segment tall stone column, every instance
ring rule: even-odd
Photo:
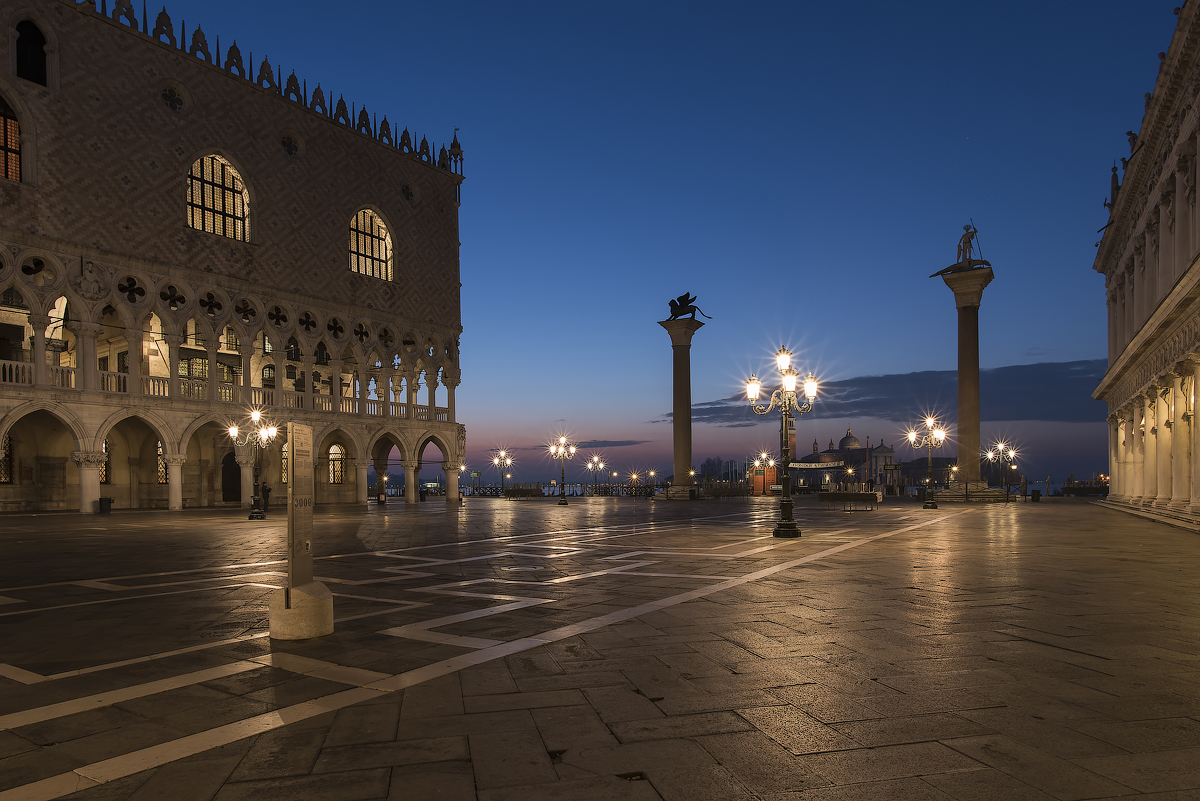
[[[451,465],[449,462],[443,462],[443,468],[446,479],[446,504],[458,505],[459,501],[459,479],[460,469],[458,464]]]
[[[1157,399],[1157,389],[1152,386],[1143,395],[1142,477],[1143,475],[1141,505],[1152,505],[1158,494],[1158,488],[1156,410],[1161,401]]]
[[[376,391],[379,404],[380,416],[385,417],[391,416],[392,383],[393,377],[393,370],[385,364],[380,370],[377,380]]]
[[[252,361],[255,351],[255,344],[252,338],[248,338],[240,343],[239,352],[241,359],[242,381],[237,400],[243,405],[249,405],[253,402],[254,371],[252,365]]]
[[[1126,439],[1126,455],[1127,473],[1129,477],[1129,486],[1125,496],[1126,503],[1140,504],[1144,490],[1144,443],[1141,422],[1143,414],[1143,402],[1139,399],[1127,406],[1125,411]]]
[[[181,389],[179,373],[179,362],[180,356],[179,349],[186,340],[183,336],[172,334],[163,334],[162,340],[168,349],[168,392],[171,399],[177,401],[181,399]]]
[[[130,395],[142,395],[142,379],[144,348],[144,333],[140,323],[137,325],[127,327],[125,331],[128,356],[127,391]]]
[[[356,502],[361,505],[365,506],[368,502],[368,472],[369,464],[367,459],[363,458],[354,458],[356,473]]]
[[[241,508],[248,509],[252,507],[252,498],[254,494],[253,487],[253,472],[254,460],[253,456],[238,456],[235,460],[239,467],[239,471],[241,488]]]
[[[172,511],[183,510],[183,466],[187,460],[185,454],[165,455],[168,473],[168,509]]]
[[[419,384],[418,374],[414,372],[405,373],[406,401],[406,418],[412,420],[416,420],[416,414],[415,407],[417,403]]]
[[[1172,410],[1172,491],[1168,508],[1178,510],[1187,509],[1191,499],[1191,429],[1193,422],[1189,400],[1184,391],[1190,388],[1186,380],[1191,371],[1190,361],[1184,361],[1177,364],[1171,376],[1174,399]]]
[[[107,458],[105,453],[101,452],[73,452],[71,457],[78,469],[79,485],[79,510],[81,514],[97,514],[100,494],[100,470]]]
[[[1173,429],[1172,414],[1176,392],[1170,380],[1173,376],[1169,374],[1160,379],[1158,401],[1155,405],[1157,484],[1157,494],[1153,502],[1154,507],[1165,507],[1169,505],[1172,494],[1172,433]]]
[[[1120,466],[1121,444],[1121,421],[1115,413],[1107,418],[1109,441],[1109,500],[1117,501],[1122,499],[1122,492],[1121,479],[1124,473]]]
[[[944,282],[953,291],[958,312],[958,386],[957,433],[959,470],[962,482],[980,482],[980,465],[978,456],[980,451],[979,346],[978,314],[983,292],[993,278],[993,270],[989,267],[942,275]]]
[[[38,385],[45,385],[48,381],[48,372],[47,368],[45,331],[50,322],[50,317],[46,315],[29,314],[29,323],[33,329],[33,384]]]
[[[417,483],[419,479],[419,471],[420,463],[416,461],[410,461],[406,460],[401,462],[403,468],[405,473],[405,504],[414,504],[419,502],[419,496]]]
[[[670,335],[673,351],[673,458],[674,480],[667,497],[687,499],[691,497],[691,480],[690,475],[692,460],[690,348],[693,334],[705,324],[695,319],[683,318],[658,322]]]
[[[1189,460],[1190,478],[1190,501],[1187,511],[1194,513],[1200,513],[1200,471],[1195,463],[1196,458],[1200,455],[1200,425],[1196,421],[1194,399],[1197,388],[1200,388],[1200,360],[1192,359],[1187,362],[1190,371],[1191,383],[1190,409],[1191,413],[1190,429],[1191,439],[1191,448]]]

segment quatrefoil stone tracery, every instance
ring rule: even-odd
[[[269,321],[277,328],[281,328],[288,323],[288,317],[282,308],[276,305],[268,314]]]
[[[132,304],[138,303],[146,294],[146,290],[138,284],[137,278],[130,276],[126,276],[117,286],[118,292],[122,293],[128,302]]]
[[[327,329],[335,339],[340,339],[345,331],[344,327],[337,318],[331,318],[327,325]]]
[[[298,321],[298,325],[305,329],[305,333],[311,333],[313,329],[317,327],[317,322],[310,312],[304,312]]]
[[[370,336],[370,332],[367,327],[360,323],[355,327],[354,334],[360,343],[365,342]]]
[[[248,301],[243,299],[235,307],[234,311],[240,318],[243,323],[249,323],[256,317],[257,311],[253,305]]]
[[[178,291],[175,285],[169,285],[159,293],[161,298],[173,312],[186,304],[186,297]]]
[[[222,310],[223,305],[220,301],[212,292],[206,294],[204,298],[199,301],[199,305],[203,308],[209,317],[214,317]]]

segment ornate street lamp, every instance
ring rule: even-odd
[[[559,505],[568,505],[565,494],[565,460],[573,457],[577,449],[575,445],[569,443],[565,436],[560,436],[558,442],[554,443],[549,446],[549,453],[552,458],[560,461]]]
[[[756,403],[762,390],[761,384],[755,375],[746,383],[747,398],[755,414],[766,414],[778,406],[781,414],[781,445],[782,493],[780,501],[780,518],[772,533],[777,537],[799,537],[801,532],[793,517],[789,463],[791,457],[789,437],[790,431],[789,420],[793,414],[797,416],[812,411],[817,391],[817,382],[811,371],[803,382],[804,401],[798,400],[796,388],[800,376],[791,366],[791,353],[784,347],[776,354],[777,367],[782,378],[782,388],[771,393],[770,400],[766,406],[761,406]]]
[[[275,439],[278,433],[278,429],[263,419],[260,411],[252,409],[249,418],[251,424],[243,434],[237,425],[231,425],[228,429],[228,433],[236,448],[252,445],[254,450],[253,491],[252,508],[248,520],[266,520],[266,515],[262,508],[260,494],[260,463],[259,452]]]
[[[656,473],[654,470],[649,470],[647,474],[647,487],[648,497],[654,497],[654,480]]]
[[[601,455],[594,454],[585,465],[586,469],[593,474],[593,481],[595,490],[594,494],[599,494],[599,471],[603,470],[605,466]]]
[[[1001,473],[1005,488],[1005,502],[1009,502],[1010,471],[1016,469],[1015,460],[1018,454],[1011,446],[1003,442],[998,442],[995,446],[987,451],[985,455],[989,462],[994,463],[998,462],[1001,468]]]
[[[491,461],[493,467],[497,469],[500,475],[501,487],[501,498],[505,496],[504,484],[506,471],[510,468],[513,463],[512,457],[504,449],[493,451],[493,457]]]
[[[755,459],[753,463],[755,470],[762,469],[764,478],[763,495],[767,495],[766,468],[774,468],[776,464],[774,458],[764,451],[759,454]],[[751,495],[752,491],[753,479],[751,479]]]
[[[927,483],[926,498],[922,508],[926,509],[938,509],[933,493],[932,451],[934,447],[941,447],[947,435],[945,429],[941,428],[934,417],[930,416],[925,419],[926,433],[920,434],[915,430],[910,430],[907,435],[910,445],[915,448],[927,447],[928,451]]]

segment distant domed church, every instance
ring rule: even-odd
[[[825,452],[820,450],[818,441],[814,439],[812,452],[792,463],[799,466],[792,469],[798,484],[809,487],[816,484],[859,483],[865,480],[884,484],[883,466],[894,462],[894,449],[885,445],[869,446],[864,447],[849,427],[836,446],[831,439]]]

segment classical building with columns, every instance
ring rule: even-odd
[[[463,157],[457,138],[438,149],[377,113],[253,57],[161,12],[151,17],[127,0],[1,0],[0,77],[0,511],[96,510],[102,496],[119,508],[171,508],[250,503],[254,450],[234,446],[227,429],[258,409],[282,435],[258,455],[264,478],[283,498],[287,448],[282,433],[288,420],[313,426],[317,503],[366,503],[368,464],[382,474],[394,450],[404,466],[409,501],[414,501],[423,451],[432,442],[442,454],[449,500],[455,500],[466,429],[455,421],[454,389],[459,383],[460,306],[458,212]]]
[[[1109,369],[1093,395],[1109,404],[1110,500],[1133,507],[1149,507],[1173,515],[1200,515],[1200,428],[1195,419],[1196,384],[1200,376],[1200,216],[1196,203],[1197,140],[1200,126],[1200,4],[1189,3],[1177,10],[1180,19],[1151,93],[1147,97],[1140,130],[1128,132],[1131,150],[1120,185],[1113,169],[1110,215],[1093,267],[1106,277]]]

